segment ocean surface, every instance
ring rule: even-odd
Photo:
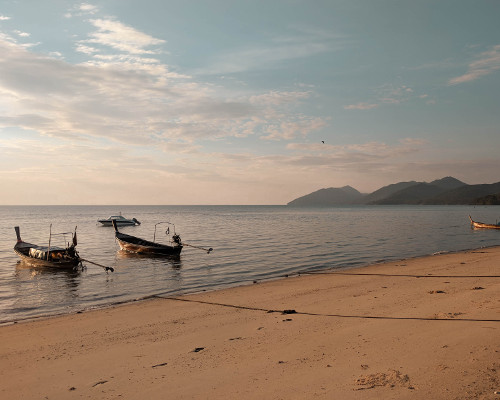
[[[500,245],[500,230],[472,230],[467,215],[479,221],[493,223],[500,219],[500,206],[362,206],[327,208],[293,208],[285,206],[0,206],[0,323],[41,316],[69,313],[137,299],[156,294],[177,295],[240,285],[318,269],[347,269],[378,262],[432,254]],[[20,261],[13,249],[16,241],[14,226],[20,226],[23,241],[47,246],[50,223],[54,232],[72,231],[77,226],[79,252],[81,257],[114,268],[114,273],[107,273],[101,268],[88,263],[84,270],[64,271],[30,268]],[[179,258],[144,257],[120,251],[112,227],[102,227],[96,220],[120,213],[128,218],[136,217],[142,225],[120,228],[122,232],[152,240],[155,223],[165,221],[173,222],[184,243],[215,249],[211,254],[186,246]],[[156,241],[167,241],[165,225],[158,225]],[[63,245],[56,238],[51,245]]]

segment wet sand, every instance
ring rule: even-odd
[[[309,274],[224,290],[174,298],[158,298],[89,312],[19,323],[0,327],[0,398],[5,399],[388,399],[500,399],[500,354],[500,247],[405,260],[336,273]]]

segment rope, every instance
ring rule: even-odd
[[[90,261],[86,259],[81,259],[81,261],[96,265],[97,266],[99,266],[105,269],[106,273],[107,273],[109,269],[109,271],[114,272],[114,268],[105,266],[101,264]]]
[[[298,274],[314,274],[339,275],[365,276],[372,276],[395,277],[404,277],[427,278],[500,278],[500,275],[422,275],[400,274],[393,274],[371,273],[350,273],[334,272],[312,271],[302,271]]]
[[[313,316],[345,318],[371,319],[392,320],[405,320],[428,321],[445,321],[480,322],[500,322],[500,319],[484,319],[462,318],[442,318],[420,317],[402,317],[380,316],[347,315],[343,314],[325,314],[319,313],[303,312],[292,310],[278,310],[236,305],[221,303],[197,300],[175,297],[164,297],[157,295],[152,297],[168,300],[179,301],[210,305],[256,311],[261,311],[269,313],[294,314]]]
[[[207,252],[209,254],[212,250],[213,252],[213,248],[208,248],[208,249],[201,247],[189,244],[183,242],[182,244],[183,246],[187,246],[203,250]]]

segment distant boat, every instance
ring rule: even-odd
[[[115,220],[118,226],[139,225],[140,225],[140,223],[136,218],[128,219],[124,217],[121,214],[116,216],[111,216],[107,219],[101,219],[97,221],[102,224],[104,226],[112,226],[112,221]]]
[[[472,219],[470,215],[469,216],[471,222],[471,226],[474,228],[496,229],[500,229],[500,225],[498,224],[488,224],[480,222],[477,222]]]
[[[112,224],[115,230],[115,236],[121,249],[130,252],[142,254],[160,255],[179,256],[183,247],[180,236],[174,232],[173,236],[172,236],[170,245],[158,243],[154,241],[150,241],[126,234],[119,232],[116,220],[112,220]],[[156,223],[155,228],[155,236],[156,232]],[[168,234],[169,230],[167,230]]]
[[[17,242],[14,247],[14,251],[18,254],[23,261],[32,266],[63,268],[74,268],[81,264],[82,260],[79,256],[76,250],[77,241],[76,230],[76,226],[74,232],[52,233],[50,229],[48,246],[41,246],[25,242],[21,239],[19,226],[16,226],[15,229],[17,237]],[[66,247],[61,247],[51,246],[52,237],[56,235],[71,235],[72,239],[71,245],[68,243]]]

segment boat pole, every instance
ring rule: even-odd
[[[51,242],[51,230],[52,224],[50,224],[49,231],[49,239],[47,255],[47,261],[49,261],[50,250]]]

